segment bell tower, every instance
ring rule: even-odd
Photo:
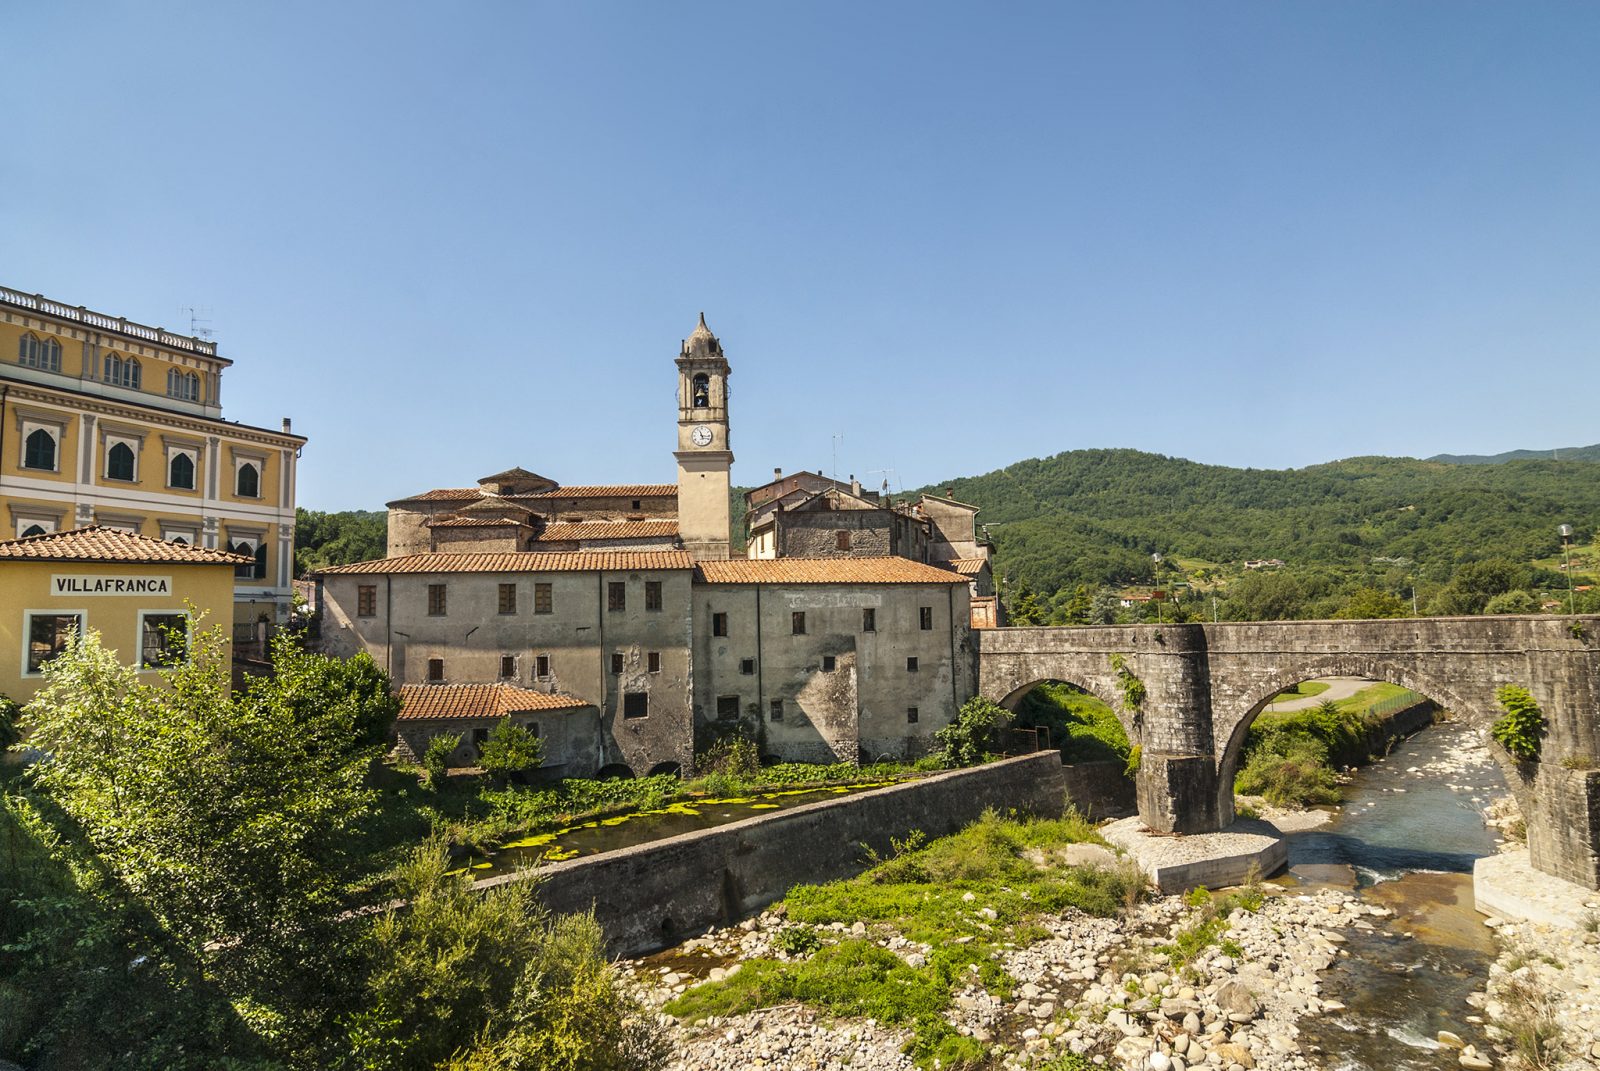
[[[727,378],[731,372],[718,339],[709,331],[702,313],[694,331],[684,340],[676,364],[679,372],[677,460],[678,474],[678,520],[681,540],[696,560],[726,560],[729,556],[730,534],[730,472],[733,459],[729,437]]]

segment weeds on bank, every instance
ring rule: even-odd
[[[853,880],[795,887],[783,902],[789,922],[808,927],[860,922],[882,925],[931,948],[925,966],[916,967],[869,939],[849,938],[827,946],[799,961],[753,960],[727,980],[696,986],[666,1006],[668,1013],[686,1019],[739,1014],[775,1004],[804,1002],[835,1015],[868,1016],[893,1025],[911,1025],[914,1036],[906,1051],[922,1066],[961,1067],[984,1058],[983,1046],[952,1032],[942,1016],[954,992],[974,982],[1007,999],[1014,981],[990,955],[1006,944],[1029,943],[1047,933],[1030,919],[1074,908],[1100,916],[1116,916],[1144,887],[1144,877],[1133,867],[1111,870],[1066,865],[1061,852],[1069,843],[1102,842],[1091,824],[1074,813],[1057,820],[1003,819],[992,811],[957,834],[922,845],[914,839],[898,843],[896,852]]]
[[[1524,1065],[1537,1071],[1555,1067],[1560,1061],[1562,1049],[1562,1030],[1555,1016],[1555,998],[1532,982],[1512,977],[1500,990],[1497,995],[1505,1010],[1504,1020],[1497,1020],[1495,1025],[1505,1032],[1516,1055]]]
[[[1210,947],[1217,944],[1224,953],[1237,959],[1244,953],[1241,947],[1223,936],[1229,928],[1228,918],[1236,908],[1252,913],[1258,912],[1264,903],[1265,895],[1261,885],[1259,870],[1252,865],[1244,885],[1234,892],[1218,897],[1203,887],[1197,887],[1186,896],[1186,903],[1196,911],[1192,921],[1176,933],[1172,942],[1158,948],[1175,970],[1189,971],[1195,961]]]

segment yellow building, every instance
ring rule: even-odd
[[[235,569],[232,621],[239,626],[286,617],[291,601],[296,461],[306,439],[292,434],[286,418],[280,432],[222,420],[221,377],[232,362],[217,355],[215,344],[0,287],[0,537],[21,537],[97,525],[204,548],[230,550],[252,559]]]
[[[0,542],[0,695],[25,703],[42,683],[42,666],[63,649],[73,630],[96,629],[105,647],[118,652],[122,661],[152,672],[183,657],[189,628],[188,605],[220,618],[234,600],[233,569],[253,560],[229,553],[136,535],[115,529],[92,527]]]

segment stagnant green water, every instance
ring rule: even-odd
[[[745,796],[684,799],[663,807],[591,819],[559,829],[514,838],[504,843],[490,855],[472,857],[454,873],[471,872],[475,878],[513,871],[519,867],[594,855],[717,826],[834,797],[853,794],[894,784],[897,779],[844,785],[770,790]]]

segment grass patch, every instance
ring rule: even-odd
[[[1021,727],[1044,727],[1049,730],[1051,742],[1061,748],[1064,762],[1117,761],[1127,763],[1131,744],[1111,707],[1093,695],[1069,684],[1049,682],[1038,685],[1027,694],[1017,706],[1015,724]]]
[[[954,991],[974,982],[1007,999],[1014,982],[990,955],[1005,944],[1027,944],[1046,935],[1031,919],[1073,908],[1112,917],[1141,894],[1145,881],[1135,868],[1104,870],[1066,865],[1062,851],[1068,843],[1102,842],[1091,823],[1073,814],[1058,820],[1009,820],[991,812],[957,834],[900,852],[851,880],[795,887],[783,901],[789,924],[808,927],[863,921],[932,947],[925,966],[914,967],[872,941],[858,938],[837,941],[801,961],[753,960],[728,980],[696,986],[666,1006],[668,1013],[687,1019],[738,1014],[777,1004],[803,1002],[835,1015],[869,1016],[894,1025],[912,1025],[914,1035],[906,1050],[922,1066],[960,1067],[984,1059],[983,1047],[954,1033],[942,1017]]]
[[[1308,680],[1283,690],[1274,697],[1274,701],[1312,697],[1327,691],[1331,685],[1324,681]]]
[[[1223,936],[1229,928],[1228,916],[1237,908],[1252,913],[1260,911],[1265,899],[1258,872],[1253,866],[1244,886],[1234,892],[1218,897],[1202,886],[1190,891],[1186,898],[1194,913],[1187,925],[1177,931],[1172,942],[1158,948],[1176,971],[1188,971],[1199,956],[1214,945],[1220,945],[1225,954],[1238,958],[1242,957],[1242,948]]]
[[[1385,746],[1386,720],[1381,712],[1410,697],[1422,698],[1406,689],[1386,683],[1375,683],[1340,701],[1324,701],[1309,709],[1262,713],[1250,727],[1235,787],[1236,793],[1261,796],[1274,806],[1299,807],[1338,802],[1342,799],[1335,769],[1365,765]]]

